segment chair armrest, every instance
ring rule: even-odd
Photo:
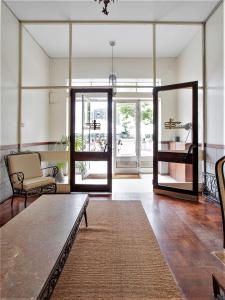
[[[43,172],[43,170],[52,169],[53,173],[53,175],[51,176],[56,177],[57,173],[58,175],[59,170],[57,166],[49,166],[41,169]]]
[[[23,184],[24,178],[24,173],[22,172],[16,172],[9,175],[9,176],[12,183],[14,184],[19,182],[19,183]],[[16,176],[17,177],[17,181],[15,181],[13,176]]]

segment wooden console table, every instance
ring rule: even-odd
[[[85,194],[77,194],[73,195],[43,195],[26,209],[24,210],[0,229],[1,243],[1,288],[0,293],[2,298],[21,299],[49,299],[64,265],[78,231],[82,219],[86,212],[86,208],[88,204],[88,196]]]

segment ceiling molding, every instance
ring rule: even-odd
[[[97,20],[48,20],[21,20],[20,22],[23,24],[74,24],[93,24],[97,24],[116,25],[151,25],[155,24],[155,25],[159,24],[166,25],[200,25],[204,24],[204,21],[154,21],[130,20],[126,21],[118,20],[103,20],[105,21]]]
[[[213,9],[205,20],[204,23],[208,22],[208,21],[214,14],[217,10],[224,2],[223,0],[221,0],[221,2],[220,0],[218,4],[217,2],[217,4]]]

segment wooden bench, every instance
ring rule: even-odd
[[[38,199],[25,210],[24,210],[0,229],[1,243],[1,287],[0,294],[2,298],[21,299],[49,299],[59,277],[78,231],[83,215],[86,220],[86,208],[88,204],[88,196],[85,194],[76,194],[74,195],[46,195],[42,196]]]

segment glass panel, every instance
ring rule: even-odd
[[[69,93],[65,90],[47,90],[49,89],[37,90],[23,90],[22,95],[22,146],[23,150],[42,151],[54,150],[55,151],[63,151],[68,150],[69,144]]]
[[[75,164],[75,182],[76,184],[80,184],[105,185],[107,184],[107,162],[105,161],[76,161]]]
[[[22,86],[64,86],[68,85],[69,71],[69,24],[26,24],[23,28],[22,42],[23,44],[22,72],[23,76],[22,81]]]
[[[107,133],[108,125],[108,118],[107,107],[108,109],[107,94],[105,93],[88,93],[84,94],[76,94],[75,123],[75,152],[107,152],[107,145],[108,137]]]
[[[119,156],[136,156],[136,103],[116,103],[116,155]]]
[[[160,78],[162,85],[186,82],[199,80],[199,86],[202,86],[202,25],[156,25],[156,36],[157,78]]]
[[[192,190],[193,188],[192,166],[191,164],[173,163],[162,162],[158,162],[158,184],[162,186],[170,187],[187,190]]]
[[[167,150],[172,151],[186,151],[188,147],[192,142],[192,89],[181,89],[179,90],[165,91],[159,93],[158,118],[158,136],[159,140],[158,149],[165,151]]]
[[[153,154],[153,103],[151,102],[141,102],[141,109],[140,114],[141,112],[141,119],[140,117],[141,123],[141,129],[140,127],[141,133],[141,145],[140,143],[141,151],[141,157],[150,156],[154,155]]]
[[[128,79],[127,82],[131,85],[133,78],[153,78],[152,71],[152,54],[153,50],[152,43],[152,25],[140,24],[74,24],[72,32],[72,53],[73,57],[72,72],[72,79],[87,79],[87,81],[94,79],[104,79],[106,82],[100,80],[99,83],[93,81],[93,85],[97,85],[100,86],[105,84],[109,85],[109,76],[112,72],[112,48],[109,43],[111,41],[116,41],[116,44],[114,48],[114,62],[113,71],[116,75],[118,80],[117,83],[120,84],[120,78]],[[123,91],[128,93],[128,88]],[[131,73],[130,69],[131,65],[133,69]],[[141,38],[144,36],[146,37],[145,39]],[[93,36],[93,40],[89,39]],[[132,91],[136,89],[129,90]]]

